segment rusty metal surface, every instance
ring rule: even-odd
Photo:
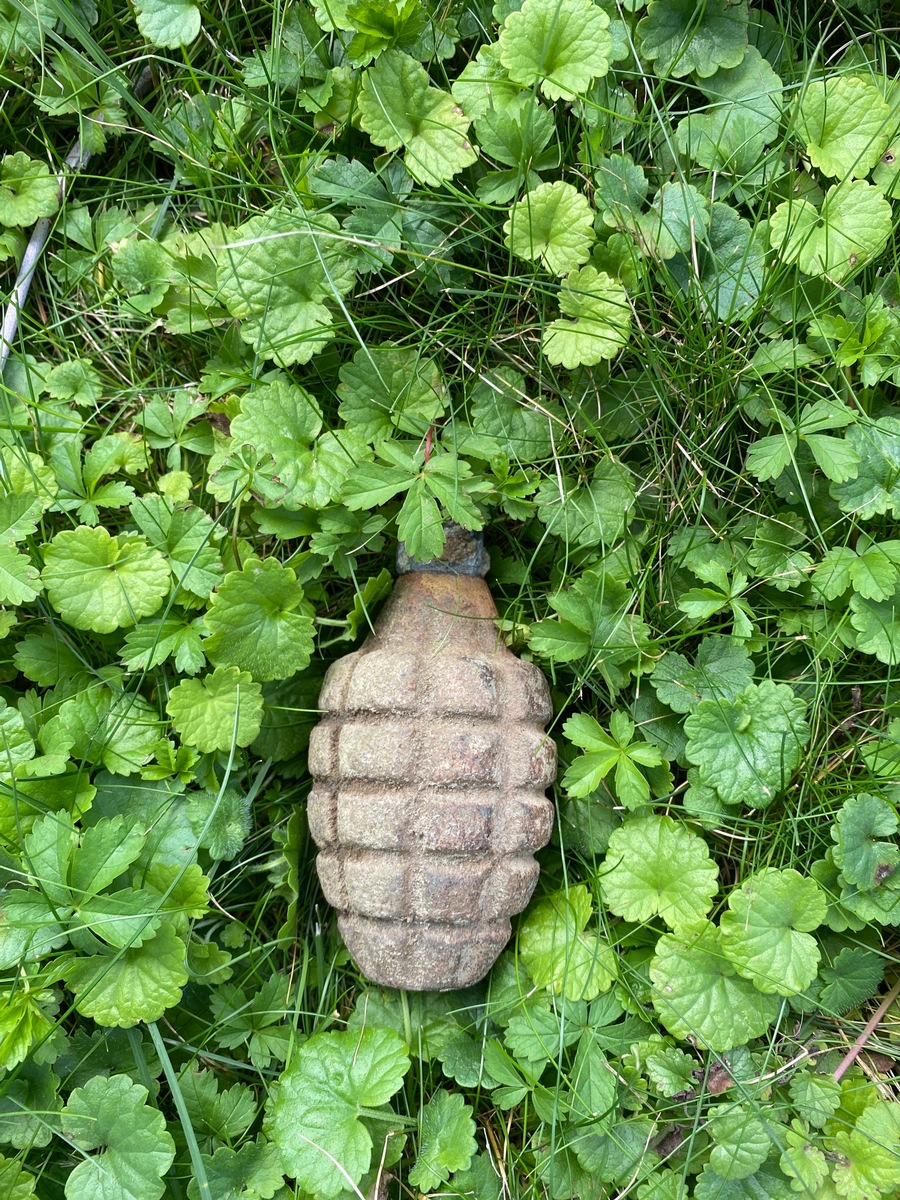
[[[308,809],[311,834],[321,850],[316,864],[325,898],[338,910],[339,928],[359,968],[368,978],[383,985],[414,990],[442,990],[471,984],[486,974],[510,937],[510,917],[526,907],[539,872],[532,853],[548,841],[553,826],[553,806],[543,793],[556,774],[556,747],[543,730],[551,714],[548,685],[538,667],[516,658],[501,641],[493,621],[497,613],[485,581],[474,575],[423,573],[403,574],[363,648],[333,664],[325,678],[319,704],[324,716],[310,738],[309,763],[314,782]]]

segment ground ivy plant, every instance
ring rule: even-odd
[[[183,0],[0,0],[4,135],[0,163],[0,261],[6,298],[19,279],[22,308],[4,313],[0,438],[0,1195],[47,1200],[349,1200],[349,1196],[672,1200],[888,1200],[900,1196],[900,1097],[897,1090],[900,893],[900,539],[900,294],[894,218],[900,167],[900,51],[888,9],[870,0],[803,6],[743,0],[290,0],[239,6]],[[549,677],[561,760],[556,829],[535,895],[489,978],[465,992],[404,994],[361,979],[318,892],[305,816],[307,743],[326,666],[360,643],[391,586],[395,541],[422,558],[440,554],[447,519],[485,533],[502,636]]]

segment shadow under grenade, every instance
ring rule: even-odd
[[[532,853],[549,841],[555,810],[543,793],[556,775],[556,746],[543,729],[551,714],[549,688],[539,668],[512,655],[494,625],[497,612],[484,578],[489,562],[479,538],[451,526],[442,559],[424,564],[398,554],[399,579],[363,648],[333,663],[325,677],[319,703],[324,716],[312,733],[308,758],[314,782],[308,805],[309,828],[319,848],[317,868],[325,898],[337,910],[340,933],[361,971],[374,983],[412,990],[447,990],[471,985],[486,974],[511,936],[510,917],[526,907],[540,871]]]

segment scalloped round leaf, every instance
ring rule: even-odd
[[[855,647],[860,652],[873,655],[880,661],[891,666],[900,664],[900,585],[888,599],[879,601],[866,599],[858,594],[853,594],[850,599],[851,623],[856,632]]]
[[[201,28],[201,14],[199,8],[190,0],[135,0],[138,27],[146,39],[154,46],[165,48],[176,48],[188,44],[196,38]]]
[[[720,697],[732,701],[752,682],[753,662],[745,646],[731,637],[713,634],[705,637],[700,643],[694,664],[678,652],[668,651],[658,662],[650,678],[659,700],[677,713],[689,713],[703,700]]]
[[[425,68],[417,61],[399,50],[386,50],[363,75],[358,100],[360,126],[373,142],[389,151],[404,149],[404,163],[408,172],[418,182],[435,187],[477,160],[477,154],[468,140],[469,119],[450,94],[432,86]]]
[[[891,205],[875,187],[863,180],[849,180],[829,187],[820,209],[804,198],[784,201],[774,210],[769,223],[770,243],[785,263],[796,263],[809,275],[823,275],[837,282],[880,252],[884,248],[892,228]]]
[[[440,369],[436,362],[415,347],[383,345],[358,349],[350,361],[340,367],[338,389],[340,417],[369,443],[391,435],[394,428],[418,436],[424,436],[430,426],[446,408],[447,392]]]
[[[709,227],[710,219],[710,201],[691,185],[677,181],[664,184],[657,193],[649,210],[638,217],[636,223],[636,236],[643,250],[662,259],[669,259],[680,253],[690,257],[698,240],[703,239]]]
[[[229,240],[218,252],[217,284],[220,298],[232,316],[240,320],[240,337],[264,358],[271,358],[283,366],[307,362],[334,337],[332,304],[349,291],[356,277],[354,250],[341,239],[339,222],[332,215],[301,210],[271,210],[229,231]]]
[[[431,1192],[447,1180],[453,1171],[468,1169],[477,1150],[472,1109],[459,1094],[439,1089],[422,1110],[420,1120],[419,1152],[414,1166],[409,1175],[409,1183],[421,1191]]]
[[[650,965],[650,976],[653,986],[652,1003],[663,1025],[676,1037],[697,1042],[714,1051],[722,1053],[762,1035],[776,1018],[780,1003],[777,997],[762,994],[749,981],[742,979],[722,952],[719,932],[710,922],[701,929],[687,934],[666,934],[660,938]]]
[[[102,1025],[130,1028],[139,1023],[158,1020],[168,1008],[178,1004],[188,977],[185,961],[185,945],[167,922],[163,922],[155,936],[137,948],[111,949],[108,953],[78,958],[65,968],[63,977],[68,988],[76,994],[75,1006],[78,1012]]]
[[[493,109],[502,111],[518,105],[522,92],[521,86],[511,80],[500,59],[501,51],[498,42],[480,46],[476,57],[468,62],[451,86],[451,93],[453,97],[471,119],[476,121]]]
[[[515,463],[540,462],[551,457],[565,426],[565,415],[557,404],[547,399],[533,397],[524,377],[513,368],[502,366],[488,372],[483,372],[470,393],[471,416],[474,433],[491,440],[498,450]]]
[[[249,673],[234,666],[224,666],[198,679],[183,680],[170,691],[166,709],[181,740],[205,753],[230,750],[233,745],[248,746],[260,732],[263,707],[260,683],[254,682]]]
[[[546,328],[542,341],[542,349],[547,361],[572,369],[578,366],[594,366],[607,359],[612,359],[627,342],[630,332],[632,313],[625,287],[605,273],[590,265],[570,273],[560,291],[560,310],[572,320],[556,319]]]
[[[563,181],[543,183],[527,192],[512,208],[504,227],[504,242],[514,255],[529,261],[538,260],[550,274],[564,275],[588,260],[595,237],[592,210],[586,197],[570,184]]]
[[[293,570],[282,566],[275,558],[246,562],[242,570],[229,573],[214,594],[204,620],[211,634],[203,644],[204,652],[214,665],[235,666],[260,681],[285,679],[308,666],[314,645],[313,613]]]
[[[712,1110],[707,1128],[715,1144],[710,1156],[709,1165],[721,1178],[728,1180],[739,1180],[751,1175],[765,1162],[771,1148],[771,1140],[762,1120],[742,1105],[729,1105],[724,1111]]]
[[[126,534],[110,535],[104,527],[79,526],[59,533],[43,549],[44,566],[41,575],[50,603],[66,623],[77,629],[106,633],[133,626],[141,619],[157,613],[169,591],[172,576],[165,558],[142,537]]]
[[[163,1114],[147,1103],[148,1091],[124,1074],[101,1075],[89,1079],[85,1085],[72,1091],[62,1112],[62,1135],[68,1144],[78,1151],[80,1160],[66,1179],[65,1192],[67,1200],[157,1200],[167,1190],[163,1178],[175,1158],[175,1142],[167,1130]]]
[[[591,0],[525,0],[521,8],[508,14],[499,35],[500,59],[513,81],[529,88],[539,84],[543,94],[550,100],[570,100],[587,92],[593,81],[607,74],[613,48],[609,16]]]
[[[748,14],[746,1],[710,0],[700,5],[694,0],[651,0],[646,16],[638,23],[637,30],[641,52],[645,58],[654,62],[656,71],[662,77],[682,78],[692,73],[701,78],[710,77],[721,67],[736,67],[743,59],[748,47]]]
[[[714,788],[725,803],[767,807],[784,789],[800,761],[803,748],[809,736],[805,702],[787,685],[765,680],[759,684],[751,684],[732,701],[722,698],[703,700],[684,722],[688,739],[686,753],[688,760],[699,769],[701,783]]]
[[[47,164],[30,158],[26,153],[21,152],[5,155],[0,163],[0,226],[30,226],[39,219],[53,216],[59,207],[59,184],[57,178],[51,175]]]
[[[643,168],[636,164],[629,153],[607,155],[601,158],[593,172],[594,188],[594,204],[608,227],[633,230],[647,195],[649,184]]]
[[[348,1181],[356,1185],[370,1165],[373,1145],[370,1130],[360,1118],[361,1105],[370,1109],[387,1104],[401,1086],[410,1064],[405,1044],[392,1029],[368,1027],[361,1030],[317,1033],[298,1048],[282,1076],[271,1114],[271,1137],[280,1150],[285,1170],[305,1191],[325,1200],[346,1195]]]
[[[833,858],[844,880],[865,890],[878,888],[893,876],[900,861],[900,847],[896,840],[900,819],[894,807],[882,797],[863,792],[846,800],[837,814],[835,824],[832,828],[832,837],[836,844],[833,850]]]
[[[830,1141],[830,1147],[837,1160],[831,1169],[836,1191],[847,1200],[877,1200],[895,1194],[900,1185],[900,1154],[896,1151],[900,1140],[900,1103],[880,1100],[864,1108],[851,1132],[841,1128]]]
[[[718,887],[718,868],[711,859],[705,840],[668,816],[652,815],[627,821],[611,833],[604,870],[599,879],[604,902],[613,912],[629,921],[639,923],[648,921],[658,914],[674,930],[703,923]]]
[[[762,868],[728,896],[728,911],[722,915],[720,923],[722,948],[739,973],[751,981],[762,993],[786,996],[797,994],[808,987],[816,975],[820,958],[818,946],[810,931],[816,929],[826,916],[827,902],[824,894],[814,879],[804,877],[792,869]]]
[[[609,945],[596,929],[587,928],[592,916],[591,898],[586,887],[580,884],[544,898],[530,909],[520,927],[519,936],[519,953],[531,977],[539,988],[548,988],[557,994],[563,994],[569,1000],[590,1000],[609,989],[617,975],[616,957]]]
[[[696,289],[702,310],[723,322],[734,320],[741,311],[753,305],[762,291],[766,252],[763,234],[729,205],[715,202],[710,209],[709,225],[705,235],[697,238],[691,257],[673,260],[671,271],[686,290]]]
[[[888,144],[891,111],[875,84],[859,77],[836,75],[828,79],[809,83],[799,101],[796,114],[796,131],[803,141],[810,161],[826,175],[840,179],[864,177],[875,166]]]
[[[900,417],[887,416],[870,423],[852,425],[845,435],[859,459],[858,472],[854,478],[832,483],[830,493],[844,511],[862,520],[890,512],[896,517],[900,517]]]

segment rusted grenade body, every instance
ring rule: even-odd
[[[548,687],[540,669],[515,657],[504,645],[493,622],[497,612],[484,579],[488,558],[469,533],[454,531],[440,562],[420,564],[400,556],[401,575],[364,647],[334,663],[326,675],[319,703],[324,715],[310,739],[310,769],[314,782],[308,809],[311,833],[320,849],[317,865],[324,896],[337,911],[340,931],[359,968],[369,979],[387,986],[416,990],[444,990],[469,985],[485,976],[510,937],[510,917],[525,908],[539,875],[533,852],[549,841],[554,809],[544,792],[556,773],[556,746],[543,730],[551,712]]]

